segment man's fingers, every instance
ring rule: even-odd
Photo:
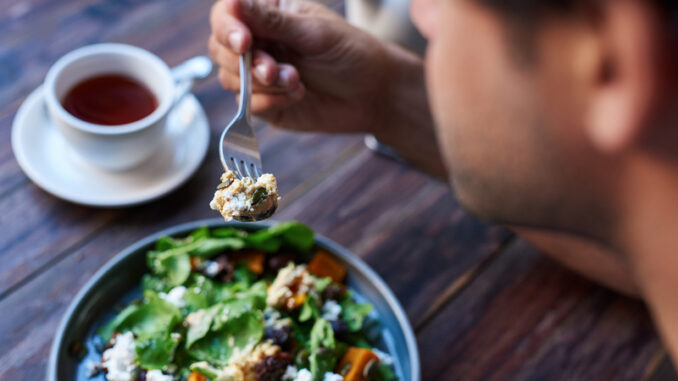
[[[218,75],[219,81],[224,88],[233,92],[239,92],[240,88],[240,79],[238,73],[233,73],[224,69],[220,69]],[[253,80],[252,87],[252,92],[255,93],[271,93],[270,94],[287,93],[296,89],[292,87],[287,88],[273,85],[264,85]]]
[[[246,25],[251,33],[258,38],[262,38],[285,43],[292,46],[296,46],[314,36],[308,34],[316,32],[315,28],[314,18],[306,18],[298,14],[293,11],[283,10],[277,7],[275,0],[221,0],[224,4],[224,8],[227,14],[231,15]]]
[[[304,86],[300,86],[296,89],[287,93],[273,94],[261,93],[252,95],[251,109],[253,113],[266,119],[273,124],[277,123],[275,115],[278,111],[287,107],[301,100],[305,94],[305,90]]]
[[[210,19],[213,35],[220,44],[227,47],[237,53],[242,53],[251,48],[253,39],[250,29],[241,21],[232,14],[228,12],[225,1],[217,1],[213,7],[211,12]]]
[[[274,58],[268,54],[260,50],[256,50],[253,54],[253,77],[257,79],[261,84],[268,85],[274,85],[278,79],[278,71],[277,64]]]
[[[278,67],[276,62],[269,54],[258,50],[253,53],[253,63],[252,72],[254,83],[258,83],[266,86],[275,85],[278,81]],[[223,69],[237,75],[239,74],[239,55],[224,47],[218,42],[214,36],[211,36],[208,45],[210,54],[218,65]],[[286,83],[290,81],[284,81],[280,83]]]

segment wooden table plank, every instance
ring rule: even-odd
[[[655,358],[664,354],[646,310],[641,303],[617,295],[582,278],[541,256],[522,241],[518,240],[483,272],[470,286],[419,332],[424,379],[436,380],[637,380],[646,375]]]

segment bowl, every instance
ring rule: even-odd
[[[86,362],[90,360],[98,362],[100,355],[96,352],[94,340],[95,330],[114,315],[114,307],[124,305],[140,295],[139,288],[141,276],[149,271],[146,265],[146,253],[159,237],[183,235],[202,226],[215,227],[233,227],[249,231],[253,231],[269,227],[273,222],[242,223],[237,221],[227,223],[220,219],[210,219],[186,223],[166,229],[145,238],[126,248],[109,261],[83,286],[69,306],[58,328],[51,350],[47,370],[47,381],[104,380],[104,375],[89,378]],[[420,363],[414,334],[410,324],[400,304],[384,281],[365,263],[351,252],[332,241],[316,234],[316,245],[332,253],[347,269],[346,284],[356,291],[356,297],[373,303],[375,317],[381,322],[379,347],[386,348],[393,358],[395,371],[401,381],[420,381]],[[74,347],[81,347],[77,352]]]

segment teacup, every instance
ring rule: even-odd
[[[88,163],[106,170],[121,171],[137,166],[156,152],[162,145],[164,131],[168,114],[181,98],[191,90],[194,77],[177,74],[183,70],[174,72],[157,56],[143,49],[129,45],[113,43],[104,43],[79,48],[61,57],[49,70],[44,83],[44,94],[50,118],[65,139],[77,154]],[[157,107],[148,115],[130,123],[111,126],[92,123],[78,118],[67,111],[62,104],[63,97],[75,86],[83,81],[96,76],[110,74],[120,75],[132,78],[143,85],[155,95]]]

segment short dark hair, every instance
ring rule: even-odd
[[[497,11],[510,23],[512,39],[517,40],[517,50],[519,57],[522,61],[530,61],[534,58],[533,41],[536,29],[546,17],[570,17],[580,15],[595,7],[590,6],[605,0],[475,0]],[[659,16],[664,20],[666,28],[670,33],[673,44],[678,47],[678,0],[642,0],[655,7]],[[595,17],[590,11],[588,16]]]

